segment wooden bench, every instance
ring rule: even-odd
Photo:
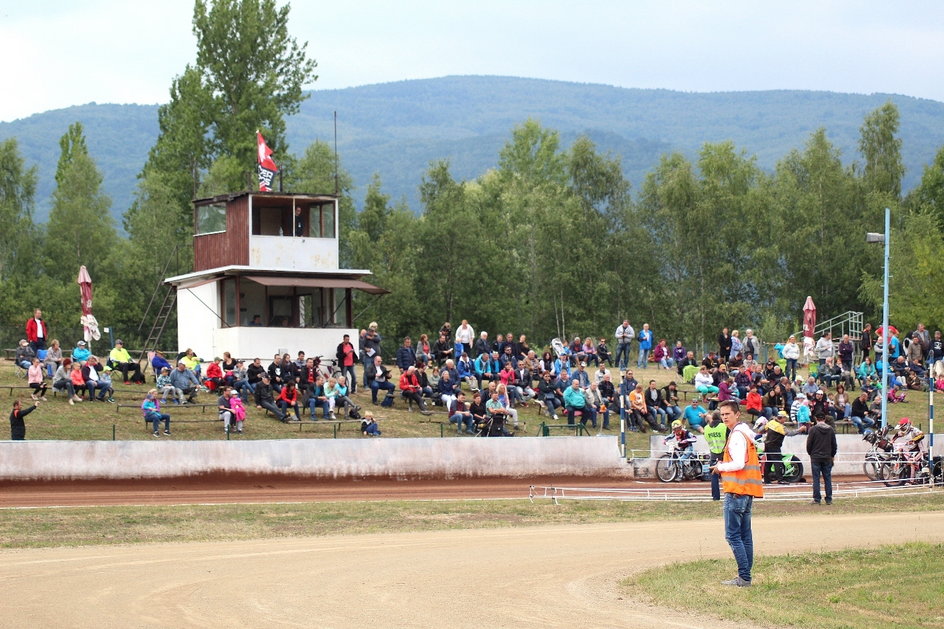
[[[9,395],[12,397],[14,390],[32,391],[32,388],[26,385],[8,385],[4,384],[0,386],[0,388],[7,389],[9,390]]]
[[[167,404],[161,407],[164,409],[173,409],[174,413],[191,409],[200,409],[202,414],[208,408],[216,409],[218,408],[217,404],[189,404],[181,405]],[[116,414],[123,408],[131,408],[140,411],[142,405],[138,404],[123,404],[119,403],[115,405]]]
[[[285,423],[290,424],[298,424],[300,433],[304,425],[310,425],[312,426],[324,424],[331,424],[333,428],[333,435],[336,439],[338,432],[344,424],[361,424],[362,420],[358,419],[322,419],[318,420],[304,419],[302,420],[290,420]]]

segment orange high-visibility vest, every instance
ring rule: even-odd
[[[741,434],[747,443],[746,463],[743,469],[733,472],[722,472],[722,491],[728,493],[749,495],[759,498],[763,498],[763,486],[761,470],[756,447],[752,440]],[[729,438],[724,450],[723,461],[725,463],[732,461],[728,446],[733,433]]]

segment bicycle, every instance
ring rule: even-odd
[[[863,435],[863,439],[870,444],[870,449],[866,452],[863,466],[863,470],[866,476],[872,481],[881,480],[880,473],[882,465],[890,459],[893,448],[892,442],[887,435],[890,427],[886,426],[876,431],[869,430]]]
[[[780,480],[787,483],[797,483],[803,481],[803,465],[799,458],[795,455],[790,453],[780,453],[781,457],[779,462],[783,470]],[[767,463],[775,464],[778,462],[768,458],[768,454],[764,450],[763,441],[757,443],[757,451],[761,469],[764,470]]]
[[[708,479],[708,465],[710,458],[707,453],[693,453],[687,457],[682,456],[686,452],[678,450],[665,454],[656,461],[656,476],[663,482],[672,482],[676,480],[692,480],[697,479],[704,480]]]
[[[936,486],[944,484],[944,469],[942,469],[942,457],[938,456],[934,457],[933,470],[929,464],[928,455],[919,451],[912,452],[902,451],[898,451],[889,455],[890,459],[882,463],[879,469],[879,477],[887,487],[899,487],[908,484],[915,485],[932,483]]]

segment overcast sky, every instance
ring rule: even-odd
[[[309,55],[317,60],[319,79],[309,87],[316,90],[448,75],[503,75],[689,91],[804,89],[862,93],[889,92],[944,101],[944,1],[799,0],[792,2],[737,1],[531,0],[313,2],[294,2],[288,27],[297,40],[309,42]],[[0,8],[0,45],[5,60],[5,95],[0,100],[0,122],[44,111],[91,102],[152,104],[166,102],[171,79],[196,57],[191,25],[193,0],[162,0],[158,3],[111,0],[7,0]]]

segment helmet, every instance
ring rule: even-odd
[[[901,431],[909,429],[913,425],[910,419],[906,417],[902,417],[900,421],[896,428],[897,430]]]
[[[672,422],[671,426],[673,430],[679,429],[683,427],[682,421],[677,419]]]

